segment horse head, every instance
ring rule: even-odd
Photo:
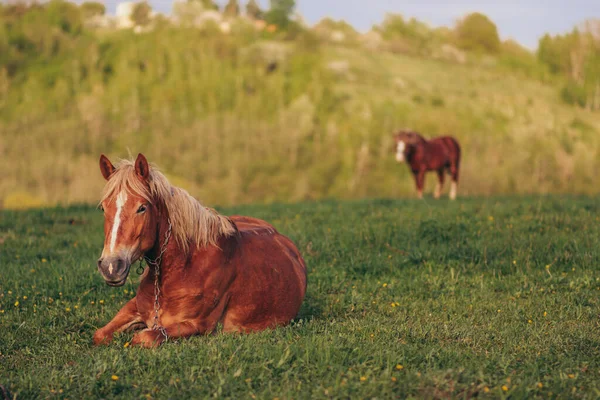
[[[414,151],[414,147],[426,141],[420,134],[410,131],[400,131],[394,135],[396,158],[397,162],[403,162],[409,158],[410,154]]]
[[[153,203],[150,193],[149,181],[152,174],[146,158],[140,153],[134,163],[121,164],[116,169],[105,155],[100,156],[100,169],[102,174],[107,181],[100,207],[104,213],[104,232],[105,236],[102,254],[98,261],[98,269],[109,286],[122,286],[126,281],[132,263],[154,247],[157,240],[159,214],[157,206]]]

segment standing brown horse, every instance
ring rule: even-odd
[[[414,176],[419,198],[423,197],[424,176],[426,171],[436,171],[438,176],[438,182],[433,196],[437,199],[440,197],[444,181],[446,170],[450,173],[452,180],[449,199],[456,199],[461,154],[461,150],[457,140],[449,136],[435,138],[428,141],[417,133],[408,131],[401,131],[394,135],[396,158],[398,162],[407,162]]]
[[[157,346],[168,338],[175,338],[214,332],[218,323],[222,323],[224,332],[252,332],[287,324],[298,314],[306,289],[306,271],[303,259],[295,245],[286,237],[278,233],[273,226],[261,220],[242,216],[225,217],[203,206],[182,189],[171,186],[163,174],[148,165],[146,158],[140,153],[135,162],[122,161],[115,167],[103,154],[100,159],[100,169],[107,182],[101,203],[105,219],[104,224],[105,240],[102,254],[97,267],[109,286],[121,286],[126,282],[132,263],[143,257],[150,266],[142,278],[135,297],[128,302],[107,325],[95,332],[93,340],[96,345],[111,342],[114,333],[137,328],[143,329],[133,337],[132,344],[147,347]]]

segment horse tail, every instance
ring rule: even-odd
[[[450,172],[452,176],[453,181],[457,182],[458,180],[460,166],[461,158],[461,148],[457,140],[452,137],[448,137],[446,141],[448,146],[451,150],[452,155],[451,159]]]
[[[461,156],[461,147],[457,140],[455,138],[451,137],[450,140],[452,144],[455,148],[456,152],[456,161],[457,165],[460,164]]]

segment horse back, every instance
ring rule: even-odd
[[[230,298],[227,310],[223,319],[224,331],[253,331],[286,324],[297,315],[306,292],[307,277],[305,263],[296,245],[287,237],[279,233],[271,224],[259,219],[242,216],[233,216],[229,218],[237,226],[238,232],[237,250],[230,263],[236,270],[236,279],[229,288],[228,294]]]
[[[251,217],[243,216],[231,216],[229,219],[234,223],[240,235],[251,233],[254,234],[274,234],[278,233],[274,227],[270,224],[263,220]]]
[[[238,238],[236,246],[246,246],[246,255],[252,254],[254,248],[260,248],[256,254],[263,258],[273,257],[278,258],[285,263],[289,262],[295,271],[303,275],[304,287],[306,283],[306,270],[305,263],[296,245],[286,236],[281,234],[270,224],[263,220],[255,218],[243,216],[233,216],[229,218],[235,225],[238,231]],[[260,245],[256,245],[260,242]]]
[[[437,144],[444,148],[449,158],[456,161],[460,161],[461,151],[460,146],[458,142],[454,137],[450,136],[443,136],[431,140],[428,142]]]

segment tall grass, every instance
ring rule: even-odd
[[[35,204],[95,202],[102,184],[96,161],[101,152],[117,158],[142,151],[176,182],[207,202],[222,204],[303,200],[330,197],[393,197],[413,195],[413,183],[406,167],[394,163],[390,147],[391,132],[406,126],[428,135],[454,134],[463,145],[464,157],[460,191],[464,194],[575,192],[597,192],[592,184],[599,171],[598,142],[600,123],[596,114],[562,105],[557,87],[528,77],[532,72],[520,73],[497,61],[473,60],[463,65],[362,48],[357,45],[337,45],[323,41],[309,31],[302,31],[292,40],[282,40],[280,34],[259,33],[249,23],[237,22],[231,35],[223,35],[213,29],[180,28],[160,21],[151,32],[137,35],[130,31],[86,31],[75,23],[51,23],[32,13],[33,23],[12,16],[10,44],[24,43],[22,51],[0,64],[0,162],[0,197],[6,207],[20,206],[20,201],[11,200],[27,194]]]

